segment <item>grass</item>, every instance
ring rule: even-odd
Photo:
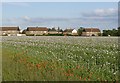
[[[42,36],[42,37],[3,37],[2,45],[2,66],[2,74],[3,72],[2,79],[4,81],[70,81],[68,80],[75,81],[118,81],[118,53],[118,47],[117,38],[92,38],[66,37],[46,37]]]

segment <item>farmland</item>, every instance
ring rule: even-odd
[[[24,37],[18,37],[12,36],[10,37],[2,37],[2,80],[5,81],[74,81],[118,81],[118,75],[119,71],[118,66],[119,65],[118,60],[119,59],[118,52],[118,38],[116,37],[70,37],[66,36],[58,37],[41,36],[29,37],[30,36]]]

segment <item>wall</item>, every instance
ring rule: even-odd
[[[30,34],[39,35],[48,34],[48,32],[46,31],[26,31],[26,34]]]
[[[16,31],[12,30],[10,31],[0,31],[0,35],[6,35],[10,34],[11,36],[14,35],[20,34],[19,33],[19,31]]]
[[[99,36],[97,35],[101,32],[82,32],[82,36],[92,36],[94,34],[95,36]]]

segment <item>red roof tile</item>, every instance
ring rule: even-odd
[[[12,30],[19,31],[20,30],[19,27],[0,27],[0,31],[8,31]]]
[[[99,32],[101,31],[97,28],[85,28],[84,31],[87,32]]]

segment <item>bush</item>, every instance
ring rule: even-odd
[[[98,33],[98,36],[101,36],[102,34],[103,33]]]
[[[34,34],[26,34],[26,36],[34,36]]]
[[[71,34],[65,34],[68,36],[74,36]]]
[[[44,36],[44,33],[43,35],[38,34],[36,35],[34,36]]]
[[[62,34],[47,34],[47,36],[65,36]]]
[[[1,35],[4,36],[9,36],[7,34],[3,34],[5,35]]]

